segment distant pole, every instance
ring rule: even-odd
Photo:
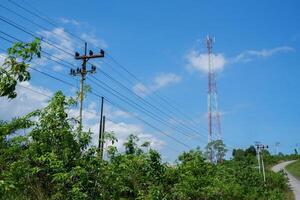
[[[80,90],[79,95],[80,107],[79,116],[80,130],[82,127],[82,113],[83,109],[84,91],[84,84],[85,78],[88,73],[96,73],[96,68],[93,64],[91,67],[91,70],[87,70],[86,65],[89,59],[98,58],[104,57],[104,51],[101,49],[99,54],[94,54],[90,49],[89,54],[88,56],[87,53],[87,44],[85,41],[84,54],[85,55],[81,55],[77,52],[75,52],[75,59],[78,60],[82,60],[82,64],[81,68],[73,69],[70,70],[70,75],[76,76],[79,75],[80,77]]]
[[[263,177],[264,182],[266,182],[266,178],[265,169],[263,158],[263,151],[261,154],[261,150],[267,149],[269,148],[268,145],[262,145],[258,143],[256,144],[258,151],[258,162],[259,160],[261,161],[261,165]],[[259,166],[259,172],[261,171]],[[260,161],[259,164],[260,166]]]
[[[99,130],[98,145],[99,154],[101,150],[101,141],[102,135],[103,131],[102,133],[103,118],[103,111],[104,101],[104,97],[101,97],[101,104],[100,119]]]
[[[278,155],[279,151],[278,151],[280,143],[278,142],[276,142],[275,145],[276,151],[276,155]]]
[[[101,140],[101,144],[100,155],[101,161],[103,159],[104,149],[104,144],[105,140],[104,142],[105,130],[105,125],[106,119],[105,121],[105,116],[103,116],[103,124],[102,129]]]
[[[262,170],[263,172],[263,179],[265,183],[266,181],[265,168],[264,166],[263,155],[261,154]]]
[[[258,169],[259,173],[261,173],[261,169],[260,154],[260,146],[259,142],[256,142],[256,150],[258,165]]]

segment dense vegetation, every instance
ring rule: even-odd
[[[300,160],[297,161],[291,164],[289,164],[286,168],[288,171],[289,172],[294,176],[300,180]]]
[[[253,200],[261,199],[276,200],[285,199],[285,194],[288,189],[287,181],[283,174],[276,174],[267,170],[267,180],[265,184],[256,167],[256,151],[254,147],[244,150],[238,149],[234,151],[232,160],[223,160],[226,150],[224,144],[220,142],[209,144],[205,153],[198,149],[183,152],[175,163],[162,163],[160,153],[148,147],[149,143],[138,146],[136,136],[130,135],[124,144],[125,152],[120,152],[112,145],[108,146],[108,158],[104,160],[100,159],[96,148],[90,145],[91,132],[83,132],[76,120],[68,116],[66,112],[73,105],[74,101],[67,98],[59,91],[53,97],[46,107],[19,118],[0,122],[0,199],[123,199],[149,199],[214,200],[218,199],[229,200]],[[26,81],[30,76],[26,70],[28,65],[23,62],[21,72],[18,66],[14,71],[8,67],[11,73],[2,77],[0,83],[1,96],[12,98],[16,97],[15,88],[18,81],[25,80],[18,75],[18,71],[26,74]],[[16,48],[21,48],[17,55],[22,56],[22,48],[28,50],[29,56],[24,56],[25,60],[38,53],[39,48],[18,44]],[[279,158],[272,156],[265,150],[264,155],[267,163],[277,162]],[[206,155],[212,155],[211,149],[215,149],[214,155],[216,163],[207,162]],[[107,133],[106,142],[110,144],[114,143],[116,139],[112,134]],[[11,58],[16,66],[17,56]],[[11,81],[12,85],[6,85]],[[2,81],[3,77],[8,79]]]
[[[135,136],[130,136],[125,144],[125,153],[118,152],[113,146],[109,147],[107,160],[101,161],[94,147],[89,147],[91,133],[82,131],[76,128],[77,122],[67,117],[66,109],[71,105],[61,92],[57,92],[45,108],[8,122],[1,122],[0,129],[0,192],[2,199],[131,199],[229,199],[248,199],[284,199],[284,194],[287,189],[286,180],[283,175],[267,171],[267,181],[265,185],[255,166],[255,150],[252,146],[242,154],[240,149],[239,156],[235,155],[234,159],[217,164],[207,162],[201,151],[197,149],[182,153],[175,164],[162,163],[158,152],[152,149],[141,147],[137,145]],[[21,134],[20,129],[26,129],[27,134]]]

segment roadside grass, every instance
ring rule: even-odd
[[[290,189],[286,194],[286,195],[285,199],[288,200],[295,200],[295,197],[292,191]]]
[[[299,180],[300,180],[300,160],[299,160],[295,162],[290,164],[287,166],[286,165],[286,170],[294,176]]]
[[[289,200],[295,200],[295,197],[293,191],[289,190],[286,194],[286,199]]]

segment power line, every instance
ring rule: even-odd
[[[118,84],[119,86],[123,88],[130,93],[139,99],[143,104],[151,107],[158,111],[164,115],[175,121],[175,122],[179,124],[183,127],[187,129],[192,132],[202,136],[207,137],[196,130],[191,128],[187,126],[181,122],[179,121],[175,118],[171,116],[167,113],[156,106],[140,96],[140,95],[137,94],[120,82],[102,70],[100,70],[102,74],[103,74],[111,80]]]
[[[148,115],[146,116],[151,116],[151,118],[156,120],[156,118],[154,117],[156,117],[160,118],[157,116],[153,117],[153,113],[146,110],[142,108],[137,108],[141,106],[137,106],[139,105],[133,102],[129,102],[127,98],[125,96],[125,100],[124,100],[124,96],[122,94],[123,99],[122,100],[124,101],[128,104],[132,106],[146,114]],[[49,77],[61,82],[69,86],[74,87],[74,85],[70,83],[58,78],[46,73],[32,67],[29,67],[29,68],[42,74]],[[162,123],[166,125],[171,128],[173,128],[173,127],[169,125],[166,121],[159,121]],[[112,94],[118,98],[120,98],[120,97],[111,92],[105,88],[101,86],[104,89]],[[188,136],[186,133],[177,130],[177,132],[180,132],[185,135]],[[150,123],[147,122],[148,126]],[[100,86],[97,82],[96,84]],[[118,93],[118,92],[114,90],[114,91]],[[143,122],[145,121],[144,119]],[[11,40],[10,42],[12,42]],[[110,89],[112,89],[111,87]],[[119,94],[120,96],[120,93]],[[152,128],[152,125],[151,126]]]
[[[139,100],[143,101],[144,105],[146,101],[146,104],[150,105],[150,106],[155,108],[155,109],[160,111],[161,112],[165,115],[166,115],[171,118],[174,119],[174,118],[163,111],[159,109],[155,106],[152,104],[151,104],[143,98],[135,93],[123,84],[118,81],[106,73],[102,70],[100,70],[102,73],[103,74],[111,80],[112,80],[118,84],[120,86],[131,93],[139,98]],[[182,125],[186,128],[190,130],[192,130],[193,133],[198,133],[196,134],[200,135],[204,137],[208,137],[204,135],[197,131],[197,130],[190,128],[181,122],[179,122]],[[174,120],[178,122],[178,120]],[[103,83],[102,80],[101,83]]]
[[[48,39],[49,40],[45,40],[41,35],[32,33],[31,31],[27,30],[26,29],[26,28],[21,25],[18,24],[2,16],[0,16],[0,20],[13,27],[23,32],[24,32],[34,38],[38,38],[42,41],[51,46],[67,54],[68,55],[73,57],[73,54],[63,49],[63,48],[58,45],[53,44],[53,42]]]
[[[57,27],[57,24],[53,22],[49,19],[40,15],[35,13],[19,4],[12,0],[8,0],[9,2],[25,11],[30,14],[50,24],[54,27]],[[85,41],[81,38],[71,32],[70,32],[67,30],[64,31],[68,33],[79,40],[83,42],[87,42]],[[30,4],[31,10],[32,9],[34,9],[39,12],[32,4]],[[27,1],[23,1],[26,2],[28,5],[29,3]]]
[[[17,27],[21,25],[15,25],[17,24],[10,21],[4,19],[6,18],[2,18],[2,22],[3,21],[11,25],[20,30],[21,30],[26,33],[34,37],[36,37],[36,35],[31,33],[28,30],[27,32],[23,26],[23,28]],[[111,56],[109,56],[116,64],[117,62],[117,65],[121,66],[123,69],[125,71],[137,80],[137,81],[141,82],[135,75],[130,72],[118,62]],[[43,41],[54,47],[70,55],[73,55],[69,52],[67,52],[60,48],[60,46],[55,45],[47,41]],[[166,101],[165,100],[166,105],[171,106],[173,105],[171,104]],[[176,106],[175,108],[174,106],[173,108],[177,110]],[[157,96],[158,96],[155,92],[154,94]],[[73,34],[68,33],[71,35]],[[181,114],[183,114],[182,111]],[[35,24],[37,25],[36,22]],[[53,25],[56,26],[58,25]],[[40,25],[39,27],[41,27]]]
[[[39,91],[33,89],[19,84],[18,87],[21,87],[31,91],[32,92],[37,93],[35,94],[39,94],[46,97],[51,98],[52,98],[52,97],[46,94]]]
[[[193,133],[197,133],[199,135],[206,137],[206,136],[200,133],[194,129],[190,128],[189,127],[185,125],[181,122],[176,119],[163,111],[162,110],[158,108],[154,105],[150,103],[146,100],[140,96],[135,93],[127,87],[109,75],[102,70],[101,69],[102,74],[103,74],[111,80],[112,80],[118,84],[120,86],[131,93],[135,96],[139,98],[139,100],[141,100],[144,104],[146,103],[149,107],[149,105],[165,115],[171,118],[175,121],[179,123],[185,127],[186,128],[190,130],[192,130]],[[102,84],[106,84],[98,79],[96,80]],[[95,76],[94,79],[96,79]]]
[[[156,107],[155,107],[151,104],[148,102],[144,100],[146,102],[150,105],[152,105],[152,107],[153,107],[160,111],[169,116],[169,115],[162,111]],[[22,41],[14,37],[10,36],[11,37],[19,41]],[[181,131],[180,130],[181,133],[187,135],[187,134]],[[9,35],[5,33],[5,35],[8,35],[9,37]],[[157,115],[155,116],[159,118]],[[168,122],[164,122],[165,124]],[[12,23],[7,22],[10,24]],[[5,32],[0,31],[3,33]],[[7,21],[5,20],[4,20],[5,22]],[[13,26],[17,27],[14,25],[13,25]],[[171,126],[169,125],[168,125],[169,127]],[[0,19],[1,21],[1,16]],[[130,91],[132,92],[131,89]],[[175,120],[177,121],[176,118]]]
[[[176,131],[188,137],[190,137],[188,134],[181,130],[180,130],[173,126],[168,122],[152,112],[144,108],[138,104],[134,102],[119,92],[115,90],[103,82],[101,81],[96,79],[98,82],[94,81],[89,78],[89,80],[103,89],[109,93],[125,102],[132,107],[133,107],[141,112],[142,112],[154,120],[159,122]],[[104,85],[107,87],[105,87],[99,84],[100,83]],[[109,91],[112,90],[113,92]],[[93,78],[95,79],[94,77]],[[108,88],[110,89],[107,89]]]
[[[192,148],[192,147],[182,142],[175,138],[176,137],[171,136],[160,129],[156,127],[150,123],[138,116],[128,111],[128,110],[116,103],[106,97],[105,96],[106,101],[107,101],[112,105],[124,111],[131,116],[137,119],[150,127],[164,135],[174,140],[179,143],[188,148]],[[31,69],[40,73],[46,76],[56,80],[69,86],[74,87],[75,87],[74,85],[68,82],[56,77],[49,74],[36,69],[32,67],[30,67]],[[51,98],[51,96],[43,94],[40,92],[32,90],[34,89],[28,88],[27,89],[48,97]],[[102,96],[97,93],[92,92],[92,94],[98,97],[102,97],[103,95]],[[25,86],[19,85],[21,87],[26,88]],[[88,111],[87,111],[85,112],[90,112]]]
[[[54,79],[63,83],[72,87],[74,86],[74,85],[63,80],[53,76],[41,71],[31,67],[31,69],[32,69],[42,74]],[[144,120],[143,121],[144,123],[145,121],[147,125],[151,125],[152,129],[154,126]],[[9,40],[8,40],[5,38],[1,37],[2,39],[6,39],[5,40],[10,42],[13,43],[13,41]],[[158,130],[158,128],[154,128],[157,130]],[[15,39],[17,39],[16,37]],[[141,119],[140,117],[139,119]]]
[[[34,16],[39,18],[55,27],[57,27],[59,26],[51,21],[48,17],[44,17],[29,10],[14,1],[10,0],[9,0],[11,3]],[[141,82],[135,75],[128,70],[122,65],[114,58],[109,54],[107,55],[121,68],[132,77],[139,82]],[[182,115],[184,115],[189,118],[189,117],[171,104],[165,99],[160,96],[155,92],[154,91],[155,96],[157,96],[161,100],[168,106],[177,111]],[[68,31],[65,31],[68,33],[78,39],[82,41],[83,41],[81,38],[72,33]],[[30,5],[30,7],[34,9],[39,13],[42,13],[32,5],[25,1],[26,3]],[[29,21],[32,23],[35,23],[31,20],[26,20]],[[39,25],[39,27],[43,27],[41,26]],[[35,24],[37,25],[36,22]],[[123,77],[125,77],[124,75]],[[189,121],[191,121],[190,119]],[[192,121],[194,121],[193,119]]]
[[[62,35],[57,33],[53,31],[52,31],[46,27],[37,23],[23,15],[22,15],[11,9],[5,6],[0,4],[0,7],[5,10],[11,13],[12,13],[17,16],[23,20],[24,20],[36,26],[37,27],[42,28],[40,29],[45,30],[54,34],[59,37],[61,37],[65,40],[71,42],[71,40],[70,39],[65,37],[65,35]]]
[[[41,52],[47,55],[49,55],[51,60],[57,62],[57,60],[60,60],[61,61],[65,63],[66,64],[64,64],[60,62],[58,63],[65,66],[71,69],[72,67],[69,66],[77,67],[74,64],[67,61],[61,59],[56,56],[52,55],[49,53],[43,50],[41,50]],[[0,30],[0,34],[1,33],[6,36],[19,42],[25,42],[15,37]],[[3,39],[9,42],[13,43],[13,41],[5,39],[6,38],[0,37]],[[55,58],[56,60],[55,60],[51,58]],[[46,55],[45,57],[47,58]]]
[[[157,115],[150,111],[133,102],[119,92],[113,89],[109,86],[103,82],[100,82],[105,85],[116,93],[120,96],[121,95],[123,99],[123,101],[127,102],[130,105],[141,111],[141,108],[143,111],[141,112],[147,113],[148,116],[151,116],[152,119],[156,119],[157,118],[161,120],[161,122],[170,128],[174,129],[174,126],[169,124],[169,123]],[[190,136],[183,131],[185,130],[179,130],[177,127],[177,132],[181,132],[180,133],[185,135],[189,137]],[[96,84],[102,87],[104,89],[112,94],[114,94],[113,93],[106,89],[101,86],[102,85]],[[45,73],[44,72],[37,70],[33,68],[33,70],[38,71],[41,73]],[[19,41],[22,41],[12,36],[9,37],[11,37]],[[7,40],[7,41],[12,42],[14,41]],[[5,34],[9,36],[8,34],[5,33]],[[95,78],[96,80],[101,81],[99,80]],[[5,32],[0,31],[3,33]],[[129,90],[128,87],[127,89]],[[148,103],[149,105],[149,102]],[[137,108],[138,107],[140,108]]]
[[[175,128],[170,125],[164,120],[160,118],[161,121],[160,122],[173,129],[174,131],[174,129]],[[181,130],[175,129],[176,131],[181,133],[187,136],[189,136],[186,133]],[[132,104],[132,102],[128,104],[130,104],[132,106],[136,108],[138,107],[137,106],[137,104],[135,103]],[[150,114],[152,119],[159,116],[155,115],[155,117],[153,117],[153,113],[151,111]],[[145,109],[144,108],[141,108],[141,106],[138,106],[139,107],[140,107],[139,109],[141,112],[141,109],[143,109],[142,113],[143,111],[145,114]],[[34,70],[39,72],[45,75],[47,75],[43,72],[35,69]],[[109,87],[106,83],[105,85],[107,86],[111,89],[113,88]],[[14,41],[7,40],[12,43]],[[147,112],[147,109],[146,112],[148,113],[148,117],[149,115],[149,111]],[[15,38],[16,40],[20,41],[22,40],[18,40],[17,38]],[[122,100],[124,101],[124,95]],[[126,101],[128,103],[128,97]],[[57,78],[53,77],[51,77],[55,79]],[[69,85],[71,84],[67,83],[65,83]],[[54,60],[52,61],[56,61],[56,62],[58,61]],[[106,89],[106,91],[110,91],[108,90]],[[0,36],[2,39],[3,37]],[[121,94],[118,92],[117,92],[117,93]],[[114,91],[116,92],[115,89]],[[118,95],[117,97],[119,98]],[[126,100],[126,97],[125,98]]]
[[[21,26],[21,28],[20,29],[20,25],[11,21],[9,23],[8,19],[3,19],[1,20],[13,26],[18,29],[23,31],[28,34],[29,34],[34,37],[38,37],[35,34],[31,33],[30,32],[25,30],[26,28]],[[121,66],[123,70],[124,70],[137,80],[140,81],[135,75],[130,72],[124,67],[119,63],[111,56],[110,56],[113,60],[115,62],[120,66]],[[70,55],[73,55],[69,52],[67,52],[63,50],[63,49],[58,46],[53,44],[54,43],[50,43],[46,41],[45,42],[47,43],[52,46],[53,46],[66,53]],[[36,23],[35,23],[27,18],[26,19],[32,23],[39,26],[40,27],[44,27],[40,25]],[[173,118],[173,120],[178,121],[176,122],[182,125],[182,122],[179,122],[177,119]],[[163,114],[167,114],[163,111],[161,110],[160,111],[165,113]],[[19,3],[18,5],[17,3],[18,7],[20,7]],[[170,104],[166,102],[169,106],[170,106]],[[191,130],[192,129],[188,127],[188,129],[189,129]],[[12,1],[10,1],[14,3],[16,2]],[[18,14],[18,16],[22,16]],[[24,10],[27,11],[28,13],[28,10]],[[30,13],[32,14],[31,10]],[[23,6],[22,8],[24,9]],[[193,131],[195,131],[194,129]],[[174,112],[173,113],[174,115]]]
[[[167,122],[151,112],[143,108],[141,108],[152,115],[154,115],[156,117],[161,119],[162,120],[163,120],[163,123],[169,127],[172,128],[172,126],[167,123],[169,122]],[[9,35],[10,34],[7,34],[2,31],[0,31],[6,35],[19,41],[22,41],[14,37]],[[178,131],[185,135],[188,136],[185,132],[181,130],[182,131]],[[111,89],[113,88],[110,87],[106,84],[102,82],[102,84],[104,84]],[[0,37],[10,42],[13,42],[11,41],[6,39],[2,37]],[[123,98],[127,99],[128,101],[128,98],[123,96]],[[148,102],[148,104],[153,106],[153,105]],[[161,110],[156,107],[155,108],[158,110]],[[118,93],[119,93],[120,96],[121,94],[122,93],[117,92]],[[134,104],[137,105],[140,107],[142,107],[138,105],[139,104]],[[132,92],[132,91],[127,88],[128,90]],[[164,113],[165,114],[169,116],[168,114]],[[122,83],[117,82],[120,84]],[[115,92],[117,91],[115,90],[114,90]],[[43,73],[42,71],[41,73]],[[145,102],[147,102],[146,100]]]
[[[148,111],[137,104],[133,102],[132,101],[128,103],[128,98],[126,98],[126,96],[124,101],[124,96],[123,94],[122,96],[123,98],[121,99],[124,103],[125,100],[126,103],[139,110],[145,113],[153,119],[158,120],[154,117],[158,117],[156,114],[153,118],[153,113]],[[30,67],[31,69],[56,80],[62,82],[67,85],[72,87],[76,87],[74,85],[61,79],[58,79],[58,78],[41,71],[37,69]],[[170,128],[187,136],[188,136],[186,133],[180,130],[176,129],[170,125],[164,120],[160,118],[159,122],[164,124]],[[104,89],[115,96],[120,99],[120,98],[121,97],[113,93],[107,89],[102,86],[101,87]],[[110,87],[106,84],[105,83],[106,87],[108,87],[118,94],[120,95],[120,93]],[[10,40],[8,40],[0,36],[0,38],[4,39],[12,43],[14,42]],[[99,86],[101,86],[97,83],[95,83]],[[102,82],[101,82],[102,84],[104,83]],[[137,108],[138,107],[140,108]]]
[[[52,96],[49,96],[49,95],[39,91],[33,89],[22,85],[18,85],[18,87],[21,87],[30,91],[37,94],[50,98],[52,98]],[[169,149],[177,153],[178,151],[177,149],[173,148],[171,147],[173,146],[167,146]],[[107,120],[113,122],[114,124],[118,124],[121,122],[117,122],[107,117],[106,118]],[[94,113],[89,111],[85,111],[92,114],[96,114]]]
[[[184,146],[188,148],[192,148],[190,146],[180,141],[174,137],[169,135],[168,134],[164,132],[160,129],[154,126],[145,120],[135,115],[132,115],[132,116],[140,121],[141,121],[150,127],[158,131],[162,134],[165,135],[170,138]],[[44,75],[56,80],[69,86],[74,87],[74,85],[70,83],[59,78],[53,76],[49,74],[36,69],[31,67],[31,69],[33,69],[38,72]],[[115,103],[107,98],[108,97],[105,97],[106,101],[107,101],[111,104],[114,105],[119,108],[123,108],[121,109],[129,114],[132,114],[128,110],[119,105],[120,104]],[[92,94],[98,97],[102,97],[103,95],[102,96],[97,93],[92,92]]]
[[[170,138],[179,143],[188,148],[192,148],[192,147],[180,141],[174,137],[164,132],[160,129],[156,127],[139,117],[135,115],[131,115],[134,117],[138,119],[154,129],[166,136]],[[114,106],[119,108],[120,109],[128,113],[130,113],[130,112],[121,106],[107,99],[106,99],[110,104]]]
[[[176,107],[178,107],[182,107],[180,106],[175,107],[175,106],[171,105],[174,103],[170,103],[170,101],[163,97],[158,94],[157,91],[154,91],[153,93],[160,101],[164,102],[164,104],[170,107],[171,107],[171,109],[175,110],[178,114],[182,115],[188,119],[190,120],[188,121],[195,123],[193,124],[198,124],[198,122],[196,122],[186,114]],[[114,58],[108,53],[107,52],[107,56],[111,58],[112,61],[124,71],[128,74],[135,80],[139,83],[143,83],[139,78],[128,70]],[[146,87],[148,87],[144,84],[142,84]],[[174,112],[173,110],[172,112]],[[207,132],[207,129],[206,130]]]

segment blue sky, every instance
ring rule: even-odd
[[[228,1],[104,1],[91,1],[87,4],[83,1],[47,1],[27,0],[57,24],[57,33],[73,39],[71,45],[53,35],[54,27],[17,8],[6,0],[1,0],[1,4],[14,10],[47,27],[53,32],[47,33],[1,8],[1,15],[19,23],[33,31],[75,50],[80,51],[79,41],[71,37],[66,30],[81,36],[90,36],[90,48],[96,49],[101,46],[120,63],[141,80],[143,85],[150,90],[141,96],[164,110],[168,108],[154,102],[155,92],[171,101],[174,105],[199,123],[194,127],[205,135],[207,126],[205,115],[207,107],[207,76],[201,55],[205,55],[206,51],[203,41],[207,34],[213,35],[216,39],[213,50],[216,56],[214,61],[219,67],[217,79],[220,109],[223,114],[221,120],[223,137],[226,143],[232,147],[245,147],[257,141],[274,146],[275,142],[280,142],[280,151],[291,154],[296,143],[300,143],[299,86],[299,61],[300,35],[298,1]],[[126,134],[119,130],[127,125],[135,132],[144,133],[143,137],[153,140],[158,143],[165,157],[171,159],[176,158],[176,154],[165,146],[181,151],[187,149],[173,141],[161,136],[158,132],[127,116],[115,114],[110,117],[119,123],[109,123],[122,139]],[[73,90],[35,72],[29,85],[50,93],[60,88],[71,95]],[[194,147],[198,145],[202,147],[207,139],[203,137],[185,137],[158,123],[150,122],[169,134]],[[134,90],[135,86],[122,79],[107,64],[95,61],[101,69]],[[0,29],[25,40],[30,40],[29,36],[1,22]],[[86,108],[93,112],[99,110],[98,104],[99,100],[90,95],[86,102]],[[6,113],[17,103],[2,101],[2,113]],[[55,64],[44,61],[42,70],[55,70]],[[119,91],[124,92],[108,80],[99,72],[96,77],[103,80]],[[86,125],[97,128],[96,113]],[[129,109],[150,121],[147,117],[124,104]],[[109,95],[92,84],[93,90]],[[176,114],[175,118],[187,123],[185,118]],[[109,107],[107,112],[115,113],[119,110]],[[71,58],[63,58],[75,64],[80,64]],[[63,70],[56,66],[56,70],[67,74],[68,70]],[[111,58],[105,58],[104,61],[113,64]],[[1,40],[4,48],[9,44]],[[60,76],[76,83],[71,78]],[[120,68],[115,68],[127,76]],[[25,6],[22,1],[14,0]],[[52,53],[60,54],[54,49]]]

